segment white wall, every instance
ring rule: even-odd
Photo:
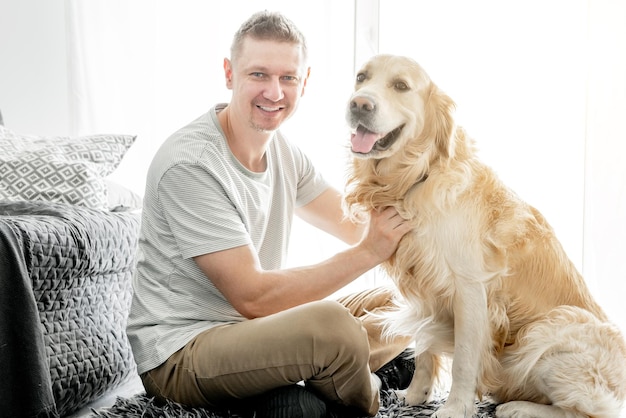
[[[0,0],[0,108],[6,126],[24,133],[47,135],[69,135],[69,122],[64,2],[59,0]]]

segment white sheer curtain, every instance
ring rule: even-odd
[[[540,209],[557,230],[570,257],[582,268],[583,223],[586,72],[583,48],[586,32],[586,0],[531,0],[524,2],[504,2],[493,0],[422,2],[414,13],[398,16],[396,12],[403,2],[399,0],[387,0],[381,3],[380,51],[408,54],[421,63],[434,81],[457,102],[457,117],[477,143],[481,155],[519,195]],[[397,43],[403,38],[411,38],[412,42]],[[412,24],[410,35],[404,28]]]
[[[626,333],[626,213],[626,165],[623,160],[626,155],[626,134],[622,125],[626,115],[626,1],[594,0],[589,2],[588,68],[589,72],[588,87],[586,144],[584,247],[583,271],[586,277],[592,284],[596,294],[610,315]]]

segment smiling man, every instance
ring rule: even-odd
[[[297,146],[283,136],[278,128],[294,113],[304,93],[309,72],[305,39],[297,28],[281,14],[260,11],[243,24],[233,39],[230,59],[224,59],[225,83],[232,92],[231,102],[215,106],[167,139],[155,156],[148,173],[139,246],[140,255],[133,281],[134,293],[127,331],[147,395],[196,407],[229,407],[244,404],[258,417],[307,418],[354,415],[375,415],[379,405],[379,389],[406,388],[412,374],[411,363],[399,356],[408,344],[408,337],[385,342],[372,313],[390,306],[393,294],[385,289],[372,289],[334,301],[325,298],[391,256],[409,227],[393,208],[373,213],[365,224],[352,223],[343,217],[340,193],[331,187]],[[315,265],[289,269],[283,268],[294,214],[349,244],[345,250]]]

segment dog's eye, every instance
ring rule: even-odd
[[[356,77],[356,82],[359,83],[364,82],[366,78],[366,74],[364,73],[358,73]]]
[[[394,84],[394,89],[398,90],[399,91],[404,91],[409,90],[409,86],[403,81],[396,81]]]

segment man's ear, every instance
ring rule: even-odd
[[[232,75],[233,73],[231,61],[227,58],[224,58],[223,66],[224,70],[226,85],[227,89],[232,89]]]
[[[305,87],[306,87],[309,76],[310,76],[310,72],[311,68],[309,67],[308,66],[306,73],[306,75],[304,79],[301,92],[301,96],[303,96],[305,91]]]

